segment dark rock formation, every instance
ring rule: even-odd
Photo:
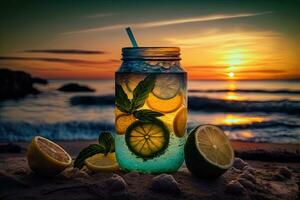
[[[13,99],[17,99],[25,96],[31,94],[36,94],[40,93],[37,89],[33,87],[33,85],[37,80],[33,79],[30,74],[20,71],[14,71],[7,69],[0,69],[0,100]],[[44,79],[39,78],[39,82]]]
[[[93,106],[110,105],[114,105],[114,96],[110,95],[106,95],[104,96],[75,96],[70,99],[70,101],[71,105],[76,106]]]
[[[94,92],[95,90],[91,88],[90,88],[87,86],[80,85],[76,83],[69,83],[64,85],[57,89],[60,91],[67,92]]]
[[[37,77],[33,77],[32,79],[33,83],[41,84],[45,85],[48,84],[48,80]]]

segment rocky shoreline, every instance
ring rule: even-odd
[[[17,99],[22,98],[30,94],[35,95],[40,93],[40,91],[34,87],[34,84],[48,84],[48,81],[44,79],[36,77],[33,77],[29,74],[25,72],[19,71],[14,71],[7,69],[0,69],[0,101],[2,100],[13,99]]]

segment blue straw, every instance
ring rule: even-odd
[[[137,43],[131,30],[129,26],[128,28],[127,26],[126,31],[129,37],[133,47],[138,47]]]

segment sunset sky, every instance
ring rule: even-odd
[[[285,1],[261,0],[239,0],[181,1],[157,1],[153,0],[137,1],[70,1],[63,0],[41,1],[1,0],[0,17],[0,67],[26,71],[33,75],[51,79],[97,79],[112,78],[116,70],[120,64],[121,48],[131,46],[124,29],[128,26],[132,27],[139,46],[177,46],[181,48],[183,67],[187,70],[190,79],[286,79],[300,79],[300,11],[300,0]]]

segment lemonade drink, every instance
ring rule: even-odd
[[[172,172],[177,171],[182,164],[184,159],[184,147],[186,136],[187,110],[186,87],[186,72],[180,67],[179,48],[169,47],[142,47],[140,48],[123,48],[123,63],[120,68],[116,73],[116,96],[115,119],[116,135],[115,140],[116,156],[121,168],[125,170],[151,173]]]

